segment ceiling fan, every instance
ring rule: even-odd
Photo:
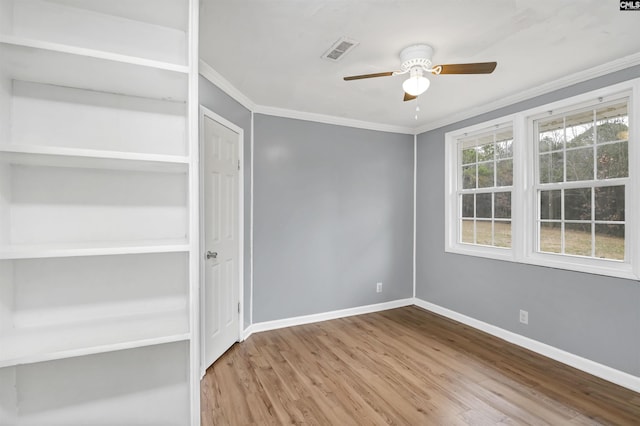
[[[361,79],[409,74],[409,78],[405,80],[402,86],[404,90],[404,101],[414,100],[428,89],[430,82],[424,75],[424,73],[431,73],[435,75],[446,74],[489,74],[493,72],[497,66],[497,62],[470,63],[464,64],[449,64],[432,66],[431,58],[433,54],[433,48],[425,44],[417,44],[404,48],[400,54],[401,63],[400,70],[387,72],[359,75],[344,77],[345,81],[357,80]]]

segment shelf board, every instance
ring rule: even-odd
[[[160,8],[156,0],[118,1],[90,0],[60,0],[56,2],[67,7],[79,8],[87,12],[97,13],[146,23],[163,27],[172,28],[182,31],[188,26],[188,3],[181,0],[164,0]]]
[[[131,315],[86,322],[78,324],[66,324],[53,326],[16,329],[0,337],[0,368],[19,365],[114,351],[181,341],[190,339],[188,313],[186,309],[150,314]]]
[[[189,68],[186,66],[90,49],[12,36],[0,35],[0,55],[3,59],[3,65],[8,77],[19,80],[143,97],[186,102]]]
[[[67,244],[16,245],[0,246],[0,260],[65,257],[137,254],[181,252],[188,252],[190,248],[189,243],[185,239],[181,240],[157,240],[124,242],[120,241],[108,242],[98,242]]]
[[[0,162],[15,164],[35,166],[64,167],[79,168],[146,171],[157,172],[187,173],[189,158],[185,156],[176,156],[108,151],[40,146],[14,145],[0,145]]]

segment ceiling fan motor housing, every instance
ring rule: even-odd
[[[400,52],[401,66],[401,71],[406,72],[415,67],[420,67],[426,70],[430,69],[432,63],[431,59],[433,54],[433,49],[431,46],[424,44],[418,44],[407,47]]]

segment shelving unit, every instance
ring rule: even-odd
[[[0,425],[87,425],[98,424],[199,425],[198,293],[197,32],[198,0],[112,0],[0,0],[0,237]]]

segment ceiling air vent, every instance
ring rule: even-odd
[[[327,50],[323,56],[323,58],[333,61],[337,61],[342,58],[345,54],[351,50],[360,43],[356,41],[342,37],[333,44],[332,47]]]

